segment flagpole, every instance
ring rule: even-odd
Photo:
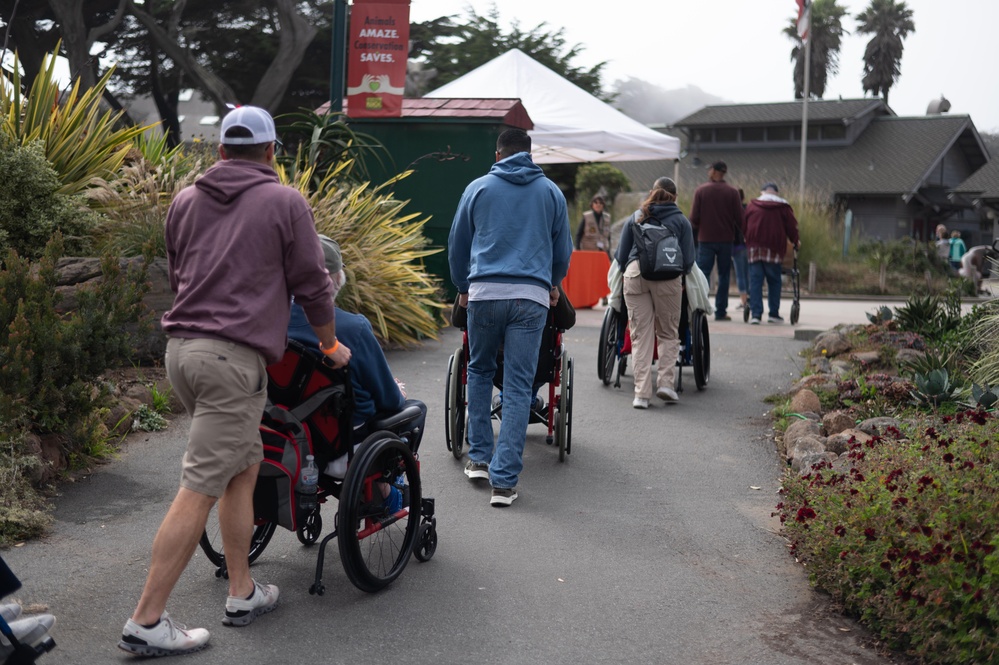
[[[810,92],[810,71],[811,49],[810,14],[807,19],[809,24],[807,33],[804,38],[805,57],[804,64],[804,75],[803,94],[801,140],[799,183],[799,205],[803,205],[805,198],[807,137],[808,131],[808,104]]]

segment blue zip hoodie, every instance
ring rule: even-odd
[[[484,282],[537,285],[546,289],[559,285],[567,273],[572,249],[565,197],[558,188],[531,159],[529,153],[521,152],[496,162],[487,174],[470,183],[461,197],[449,236],[449,263],[452,281],[460,293],[468,293],[470,282]]]

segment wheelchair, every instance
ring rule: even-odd
[[[298,540],[307,547],[316,544],[323,529],[322,507],[333,497],[338,503],[333,529],[319,544],[314,580],[308,593],[321,596],[326,591],[322,581],[326,546],[336,537],[341,561],[348,579],[358,588],[371,594],[385,587],[402,573],[411,555],[423,563],[435,554],[437,539],[434,499],[423,496],[416,452],[422,432],[412,426],[423,415],[419,406],[409,404],[402,411],[372,420],[367,428],[370,434],[354,449],[352,424],[353,396],[348,367],[335,370],[300,343],[290,339],[283,359],[267,367],[269,404],[288,409],[304,426],[320,473],[315,508],[305,512],[297,505],[297,495],[291,491],[293,523]],[[274,483],[265,471],[267,463],[262,464],[254,495],[255,522],[249,553],[250,565],[263,553],[279,525],[289,528],[286,519],[280,520],[282,506],[287,507],[290,489]],[[217,508],[213,508],[199,545],[207,557],[217,568],[215,577],[228,577],[218,520]],[[325,474],[327,462],[347,454],[346,473],[342,479]],[[384,496],[394,488],[402,494],[401,508],[394,511],[385,505]]]
[[[686,291],[686,280],[684,276],[680,322],[678,328],[680,346],[676,363],[674,390],[679,393],[683,391],[682,382],[684,367],[692,367],[696,389],[700,392],[706,388],[710,377],[710,339],[707,313],[701,309],[691,311]],[[621,297],[621,312],[609,306],[605,312],[598,341],[598,377],[606,387],[612,383],[616,389],[621,387],[621,376],[626,374],[627,360],[631,353],[631,344],[626,305]]]
[[[548,431],[546,441],[548,445],[557,444],[558,458],[562,463],[571,452],[572,416],[573,360],[569,355],[563,343],[564,330],[555,326],[554,312],[550,311],[543,333],[534,385],[548,384],[548,399],[544,408],[540,411],[531,408],[529,423],[547,425]],[[445,391],[445,440],[447,449],[460,461],[467,441],[467,369],[469,358],[468,330],[462,327],[462,343],[449,358]],[[497,360],[497,370],[492,383],[498,389],[502,389],[502,351]],[[502,418],[502,405],[494,405],[491,410],[491,417],[498,420]]]

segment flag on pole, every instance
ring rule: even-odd
[[[807,39],[810,25],[810,0],[795,0],[798,6],[797,29],[798,36],[803,40]]]

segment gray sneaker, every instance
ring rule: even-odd
[[[20,604],[16,603],[9,603],[0,605],[0,615],[8,623],[18,618],[22,612],[22,608]]]
[[[42,640],[55,623],[55,617],[50,614],[39,614],[10,621],[8,624],[11,631],[21,645],[34,645]],[[6,636],[0,635],[0,659],[4,660],[14,652],[13,644],[8,640]]]
[[[254,581],[254,590],[248,599],[231,596],[228,597],[225,607],[225,614],[222,621],[224,625],[241,627],[250,624],[257,616],[268,613],[275,609],[279,600],[279,590],[277,586],[271,584],[265,585]]]
[[[510,506],[518,497],[518,494],[516,488],[493,488],[490,502],[491,506],[502,507]]]
[[[489,480],[489,468],[488,464],[476,462],[469,460],[464,468],[464,472],[467,477],[472,480],[481,479]]]

